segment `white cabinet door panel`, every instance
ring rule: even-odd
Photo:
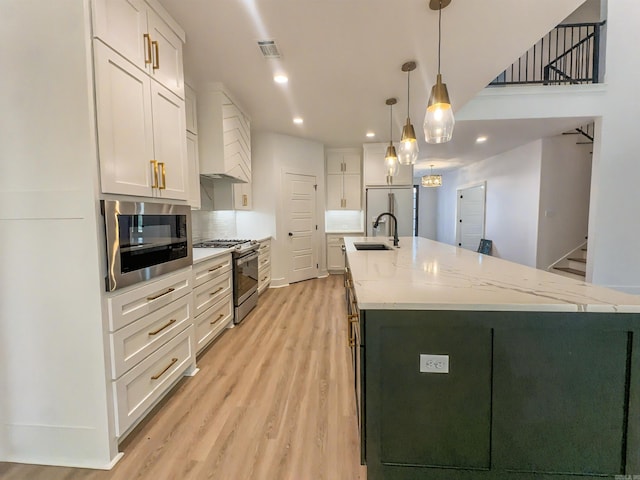
[[[153,63],[150,69],[153,78],[169,89],[179,97],[184,100],[184,86],[183,65],[182,42],[180,38],[171,30],[161,18],[150,9],[148,12],[148,27],[152,42]]]
[[[345,174],[343,177],[343,185],[344,209],[351,210],[361,210],[361,189],[360,174]]]
[[[145,73],[100,42],[95,41],[95,52],[96,103],[102,192],[145,196],[152,196],[150,160],[154,159],[152,113],[151,99],[149,94],[151,80]]]
[[[155,160],[164,164],[165,171],[161,173],[161,183],[165,188],[160,190],[160,197],[184,200],[188,199],[188,168],[186,146],[186,121],[184,101],[179,98],[167,89],[153,81],[152,83],[153,136]]]
[[[94,0],[92,12],[93,16],[94,36],[99,38],[141,69],[145,69],[145,59],[150,60],[147,40],[143,37],[147,32],[147,8],[143,0]]]
[[[328,174],[327,177],[326,189],[327,201],[326,210],[338,210],[343,209],[342,187],[343,181],[343,176],[340,174]]]

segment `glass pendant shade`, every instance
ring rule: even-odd
[[[422,177],[421,181],[421,185],[424,187],[437,187],[442,186],[442,176],[440,175],[427,175]]]
[[[431,165],[431,171],[429,175],[422,176],[421,181],[421,185],[424,187],[438,187],[442,186],[442,175],[433,175],[433,165]]]
[[[391,176],[396,176],[398,173],[398,157],[395,148],[391,142],[387,148],[384,161],[386,175]]]
[[[399,147],[398,158],[399,163],[403,165],[413,165],[417,161],[419,149],[414,128],[408,116],[407,122],[403,129],[402,134],[401,142]]]
[[[424,128],[425,140],[429,143],[434,144],[445,143],[451,140],[455,123],[455,121],[448,94],[446,84],[442,83],[442,79],[440,74],[438,74],[436,83],[432,89],[427,108],[424,123]]]

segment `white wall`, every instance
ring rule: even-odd
[[[438,241],[455,245],[456,231],[456,195],[458,189],[486,182],[485,237],[493,241],[493,255],[515,262],[535,267],[536,263],[538,213],[539,199],[539,184],[541,164],[542,140],[538,140],[507,152],[443,175],[443,185],[438,192],[438,222],[437,229]]]
[[[587,141],[586,137],[579,135],[561,135],[543,139],[540,190],[540,212],[538,228],[537,267],[545,269],[585,242],[588,226],[589,199],[591,178],[591,145],[577,145],[576,141]]]
[[[35,2],[14,0],[3,2],[0,18],[0,55],[3,71],[11,73],[0,76],[0,208],[0,401],[0,461],[75,465],[98,468],[107,466],[117,453],[115,439],[109,432],[110,392],[107,388],[101,293],[104,289],[104,242],[98,226],[100,219],[97,198],[97,159],[94,134],[93,93],[89,80],[91,68],[88,1]]]
[[[640,75],[640,55],[629,55],[630,46],[637,42],[640,19],[640,3],[636,0],[616,0],[608,2],[607,37],[606,96],[603,100],[603,116],[601,121],[596,122],[596,143],[594,147],[594,154],[589,225],[589,241],[587,279],[597,284],[608,286],[632,293],[640,294],[640,261],[638,209],[640,202],[640,191],[637,187],[640,171],[637,125],[637,119],[640,113],[640,92],[637,87],[637,79]]]
[[[438,196],[438,188],[427,188],[420,186],[418,193],[418,236],[434,240],[438,239],[437,238]],[[415,183],[419,185],[421,180],[416,178]]]
[[[285,285],[289,283],[288,274],[289,265],[288,236],[285,230],[285,222],[282,214],[285,200],[284,178],[286,173],[315,175],[318,186],[316,197],[316,212],[318,227],[316,238],[317,261],[322,267],[319,274],[326,274],[326,257],[324,243],[324,216],[325,198],[324,147],[320,143],[275,133],[258,133],[252,136],[252,167],[254,206],[253,212],[242,212],[240,224],[254,223],[265,228],[272,237],[272,264],[271,268],[272,286]]]

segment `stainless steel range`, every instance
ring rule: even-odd
[[[233,294],[235,315],[234,316],[234,323],[238,324],[257,305],[258,297],[257,287],[258,285],[258,253],[259,243],[253,240],[227,239],[215,239],[193,244],[193,248],[233,248],[232,254],[233,258]]]

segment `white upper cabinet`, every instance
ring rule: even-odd
[[[102,192],[141,196],[153,196],[151,162],[154,158],[152,107],[150,91],[151,80],[147,74],[141,71],[103,44],[96,44],[95,55],[96,104]]]
[[[251,153],[250,120],[221,88],[220,84],[215,84],[198,92],[197,112],[198,124],[198,135],[200,162],[200,174],[205,175],[215,175],[233,182],[251,182]]]
[[[186,118],[186,130],[197,136],[197,115],[196,100],[197,96],[195,91],[190,86],[185,84],[185,96]]]
[[[188,200],[189,181],[188,177],[189,173],[186,142],[185,103],[170,91],[153,81],[151,85],[153,122],[154,159],[160,163],[160,169],[158,183],[158,196],[163,198]],[[178,135],[174,132],[182,132]]]
[[[151,75],[138,67],[100,41],[94,40],[94,62],[98,143],[102,192],[108,193],[182,200],[187,200],[189,193],[188,168],[184,101],[168,88],[153,80]],[[107,4],[122,6],[123,2],[112,0]]]
[[[361,166],[360,155],[357,151],[336,149],[327,151],[326,160],[326,170],[327,176],[326,185],[327,199],[326,206],[327,210],[360,210],[362,205],[361,200],[362,187],[361,186]]]
[[[384,158],[388,144],[384,143],[373,143],[369,144],[364,144],[364,182],[365,186],[409,185],[413,185],[413,165],[399,165],[398,174],[392,177],[388,177],[384,163]]]
[[[180,97],[184,99],[184,82],[182,52],[184,33],[155,0],[93,0],[93,17],[94,35],[119,53],[139,68],[145,71],[164,86]]]

